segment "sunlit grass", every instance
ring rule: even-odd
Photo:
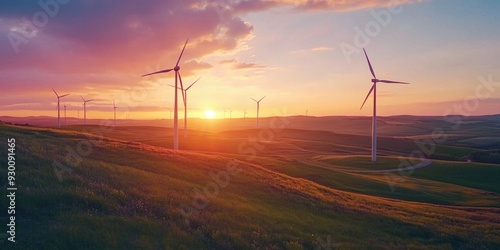
[[[181,204],[191,204],[194,196],[193,188],[203,189],[211,181],[209,172],[225,170],[230,159],[219,155],[183,152],[175,153],[166,149],[125,142],[104,140],[102,144],[94,146],[90,155],[82,158],[82,163],[72,167],[73,171],[60,182],[51,166],[53,159],[63,162],[67,147],[73,148],[87,136],[73,132],[59,133],[53,130],[10,127],[1,126],[0,131],[1,136],[18,138],[19,215],[18,219],[19,241],[17,247],[24,249],[44,248],[49,249],[279,249],[315,249],[319,246],[318,239],[330,237],[333,243],[339,243],[346,248],[402,248],[406,247],[431,249],[454,248],[500,248],[500,233],[498,209],[460,208],[406,202],[344,192],[332,188],[336,182],[340,186],[351,186],[365,192],[370,189],[385,186],[383,181],[335,171],[327,167],[286,162],[266,155],[256,158],[252,163],[241,162],[242,173],[231,177],[230,183],[215,196],[206,207],[190,217],[190,224],[186,223],[180,209]],[[313,181],[299,176],[315,173],[320,179]],[[5,152],[6,144],[0,144],[0,151]],[[1,199],[1,207],[6,207],[5,199]],[[5,169],[1,168],[0,175],[5,176]]]

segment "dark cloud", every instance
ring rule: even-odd
[[[34,25],[32,18],[35,13],[44,11],[34,2],[4,6],[0,19],[2,55],[7,55],[9,60],[2,60],[0,64],[3,69],[34,67],[62,73],[75,72],[87,72],[100,73],[112,71],[134,70],[138,71],[146,65],[166,61],[174,62],[180,51],[179,47],[187,37],[194,41],[203,41],[194,44],[197,48],[192,47],[185,54],[184,60],[192,60],[219,50],[233,50],[240,40],[246,38],[252,31],[252,27],[236,16],[228,16],[226,20],[221,20],[215,8],[207,7],[203,9],[193,7],[194,1],[132,1],[79,1],[73,0],[64,5],[60,5],[57,13],[49,19],[45,26],[38,28],[34,26],[36,31],[27,39],[27,43],[18,44],[19,52],[15,53],[8,38],[8,34],[24,37],[25,32],[12,30],[24,30],[26,26]],[[218,38],[217,34],[221,29],[225,30],[224,36]]]

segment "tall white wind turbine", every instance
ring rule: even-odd
[[[59,96],[55,90],[53,89],[52,89],[55,94],[57,97],[57,102],[58,118],[58,128],[60,128],[60,98],[62,98],[69,95],[70,94],[66,94]]]
[[[365,50],[364,48],[363,50],[369,66],[370,71],[373,77],[374,78],[370,80],[373,84],[364,101],[360,109],[362,109],[368,98],[373,91],[373,106],[372,127],[372,162],[376,162],[377,146],[377,130],[376,109],[376,86],[378,82],[384,83],[397,84],[408,84],[410,83],[387,80],[381,80],[377,78],[375,74],[369,59]]]
[[[251,99],[256,102],[257,106],[257,116],[256,114],[257,122],[257,127],[259,127],[259,115],[260,103],[265,97],[265,96],[263,97],[259,100],[258,101],[252,98]]]
[[[179,89],[178,83],[178,79],[179,79],[181,87],[182,90],[183,88],[182,83],[182,79],[179,71],[180,69],[179,63],[182,57],[184,51],[188,41],[187,39],[174,68],[170,69],[163,70],[146,74],[141,76],[143,77],[156,74],[167,73],[173,70],[175,71],[175,82],[174,93],[175,91],[174,100],[174,131],[173,142],[174,150],[178,150],[179,149],[178,144],[178,87]],[[181,91],[183,94],[184,95],[184,91]]]
[[[90,99],[91,100],[85,100],[81,95],[81,99],[83,100],[84,116],[84,125],[86,125],[86,103],[94,100]]]

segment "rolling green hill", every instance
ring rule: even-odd
[[[374,164],[369,159],[370,138],[365,136],[338,134],[326,131],[287,129],[274,133],[271,141],[257,138],[261,130],[248,129],[213,133],[194,131],[189,131],[189,138],[180,137],[180,145],[182,149],[202,151],[206,154],[222,155],[233,158],[244,160],[249,157],[243,152],[253,145],[262,150],[258,150],[254,162],[267,169],[294,177],[310,180],[322,185],[341,190],[395,199],[451,205],[474,206],[491,206],[500,207],[500,199],[497,181],[500,177],[500,166],[492,164],[453,162],[438,159],[460,159],[474,150],[469,148],[443,145],[436,145],[434,152],[430,157],[432,161],[428,167],[417,172],[403,169],[421,161],[410,158],[410,152],[431,147],[405,139],[385,137],[379,138],[379,155],[379,161]],[[155,146],[171,147],[171,130],[154,127],[118,127],[100,133],[108,136],[132,142],[139,142]],[[87,127],[68,127],[72,131],[99,131],[99,127],[89,126]],[[368,173],[360,170],[381,170],[390,169],[397,171],[385,173]],[[474,178],[473,182],[467,181],[468,176]],[[454,164],[460,171],[454,171]],[[254,138],[251,144],[248,138]],[[239,152],[243,143],[243,151]],[[483,169],[475,172],[474,169]]]

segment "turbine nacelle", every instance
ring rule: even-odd
[[[180,70],[180,66],[175,66],[174,69],[174,71],[179,71]]]

